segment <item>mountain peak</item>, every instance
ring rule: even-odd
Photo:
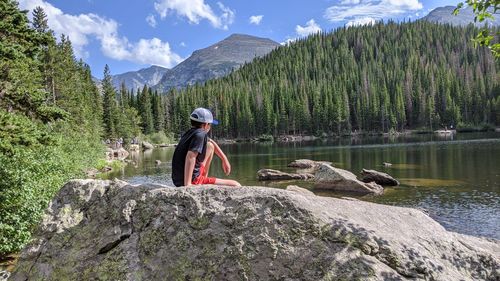
[[[172,71],[170,69],[155,65],[150,66],[136,71],[131,71],[116,75],[112,75],[113,86],[114,84],[115,88],[120,88],[121,83],[125,83],[125,87],[128,89],[134,89],[141,88],[145,85],[150,87],[156,85],[166,72]]]
[[[252,61],[255,57],[260,57],[265,55],[280,45],[275,41],[268,39],[245,34],[238,34],[236,33],[206,48],[194,51],[191,56],[172,69],[172,71],[165,74],[156,88],[162,90],[166,90],[176,87],[183,87],[197,83],[202,83],[207,80],[227,75],[233,70],[239,68],[242,64]]]
[[[464,26],[472,23],[478,26],[485,24],[496,26],[500,26],[500,18],[496,17],[493,21],[491,20],[487,20],[483,23],[474,22],[475,15],[474,15],[472,7],[470,6],[460,10],[459,14],[455,16],[453,12],[456,8],[456,6],[444,6],[433,9],[427,16],[421,18],[424,20],[437,23],[446,24],[450,24],[458,26]]]

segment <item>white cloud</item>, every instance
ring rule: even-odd
[[[297,35],[301,37],[307,36],[307,35],[316,33],[321,31],[321,29],[319,25],[315,23],[314,19],[312,19],[308,21],[304,27],[299,25],[297,25],[295,30],[296,30]]]
[[[182,47],[186,47],[187,46],[185,42],[181,42],[180,45]]]
[[[221,15],[217,16],[209,5],[204,2],[204,0],[157,0],[154,4],[155,9],[162,19],[168,16],[169,12],[174,12],[179,16],[186,17],[191,24],[199,24],[200,21],[204,19],[208,20],[215,28],[227,29],[229,25],[233,23],[234,19],[234,11],[224,6],[222,3],[218,2],[217,4],[222,13]]]
[[[152,27],[155,28],[157,24],[155,16],[150,14],[150,16],[149,14],[146,18],[147,23]]]
[[[297,40],[297,38],[287,38],[285,41],[280,43],[280,45],[286,46],[287,45],[291,44]]]
[[[324,17],[330,21],[333,22],[347,21],[347,24],[354,25],[357,23],[370,23],[366,20],[371,18],[372,22],[377,21],[385,18],[389,18],[404,14],[421,10],[423,7],[422,3],[418,0],[344,0],[339,3],[341,4],[332,6],[326,9]]]
[[[89,53],[85,49],[91,38],[96,38],[101,44],[101,50],[104,55],[110,58],[118,60],[125,60],[137,63],[160,65],[166,67],[171,67],[182,61],[182,58],[171,50],[168,42],[162,42],[159,38],[147,39],[141,39],[137,42],[129,42],[126,37],[120,37],[118,33],[118,23],[111,19],[107,19],[95,14],[89,14],[71,15],[67,14],[43,0],[22,0],[18,2],[21,9],[32,10],[38,6],[42,7],[47,15],[49,27],[53,30],[58,37],[62,34],[67,35],[71,41],[77,58],[85,56]]]
[[[225,30],[227,30],[229,26],[230,25],[234,22],[235,14],[235,12],[229,8],[224,6],[221,2],[217,2],[217,4],[221,10],[223,12],[219,18],[222,24],[222,28]]]
[[[347,22],[346,25],[347,27],[356,26],[368,25],[372,25],[377,21],[373,18],[367,17],[363,17],[361,18],[357,18],[353,20]]]
[[[249,20],[250,24],[252,24],[259,25],[261,22],[263,18],[263,15],[256,15],[254,16],[250,16]]]
[[[137,62],[144,64],[153,64],[169,68],[177,64],[182,61],[182,58],[178,55],[172,52],[168,42],[163,42],[157,38],[149,39],[140,39],[138,43],[132,45],[131,52],[131,58],[135,58]]]
[[[358,4],[360,3],[360,0],[344,0],[339,3],[342,5]]]

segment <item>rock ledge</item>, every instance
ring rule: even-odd
[[[22,251],[21,258],[10,280],[263,280],[407,280],[499,280],[499,241],[482,239],[446,231],[442,226],[420,211],[414,209],[386,206],[365,202],[322,197],[283,190],[258,187],[233,188],[208,186],[196,188],[177,188],[154,185],[133,186],[121,181],[77,180],[67,183],[52,202],[31,244]]]

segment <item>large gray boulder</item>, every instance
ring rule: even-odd
[[[381,172],[374,170],[363,169],[361,173],[362,178],[361,180],[366,183],[373,182],[374,182],[380,185],[387,186],[395,186],[399,185],[399,182],[391,176],[389,174]]]
[[[383,187],[375,183],[376,182],[366,183],[358,180],[354,174],[346,170],[335,168],[330,165],[326,164],[321,164],[318,169],[315,175],[315,187],[318,188],[332,190],[337,191],[350,192],[364,194],[372,194],[379,195],[383,193]]]
[[[442,226],[420,211],[413,209],[381,205],[365,202],[322,197],[277,189],[258,187],[243,187],[239,188],[211,186],[174,188],[156,185],[133,186],[121,181],[75,180],[66,184],[51,203],[31,243],[22,251],[20,260],[10,280],[298,280],[498,280],[500,276],[500,241],[482,239],[446,231]]]
[[[277,170],[271,169],[262,169],[257,172],[258,180],[264,181],[267,180],[306,180],[314,177],[314,175],[307,173],[288,173]]]

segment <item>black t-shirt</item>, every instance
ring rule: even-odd
[[[198,152],[194,169],[192,177],[192,180],[196,179],[199,175],[200,171],[200,164],[204,161],[206,152],[206,146],[208,139],[207,132],[200,128],[192,128],[184,133],[181,138],[174,152],[172,163],[172,179],[175,186],[184,186],[184,177],[185,161],[188,151]]]

